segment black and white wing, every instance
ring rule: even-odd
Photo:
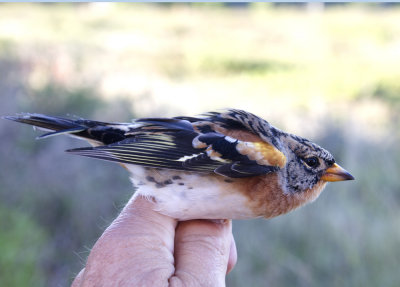
[[[160,168],[207,173],[215,173],[234,178],[256,176],[275,171],[282,167],[286,160],[284,156],[277,148],[261,139],[250,142],[232,137],[225,134],[222,130],[245,130],[254,133],[249,127],[231,116],[224,118],[222,113],[211,113],[201,118],[155,118],[139,119],[131,123],[109,123],[93,121],[83,119],[73,120],[36,114],[26,114],[15,117],[6,117],[8,119],[37,126],[50,131],[41,137],[65,134],[86,139],[90,142],[95,142],[96,146],[68,150],[68,152],[84,156],[127,164],[132,164],[155,168]],[[240,114],[241,118],[247,114]],[[221,131],[218,127],[224,127]]]

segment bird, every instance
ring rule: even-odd
[[[222,111],[204,113],[195,117],[183,116],[167,118],[139,118],[127,123],[94,121],[81,118],[68,118],[32,113],[27,113],[4,117],[9,120],[34,126],[46,131],[38,139],[61,135],[67,135],[87,140],[91,146],[66,150],[69,153],[118,163],[129,171],[132,182],[136,189],[134,196],[142,196],[154,202],[155,210],[178,220],[205,219],[248,219],[260,217],[271,218],[287,213],[316,199],[328,183],[355,179],[350,173],[337,164],[331,153],[318,145],[302,137],[287,133],[273,126],[267,121],[249,112],[238,109],[227,109]]]

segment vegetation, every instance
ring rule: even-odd
[[[385,7],[363,4],[322,6],[252,4],[244,7],[226,7],[222,5],[176,5],[96,3],[84,4],[0,4],[0,115],[30,112],[77,116],[107,121],[129,121],[132,117],[190,115],[227,107],[246,109],[266,118],[275,126],[312,139],[333,152],[338,162],[356,176],[356,181],[330,185],[316,202],[292,213],[272,220],[234,221],[234,232],[237,242],[239,262],[227,280],[227,286],[400,286],[400,244],[400,131],[400,53],[400,10],[395,6]],[[0,286],[67,286],[82,267],[92,245],[133,193],[126,171],[111,163],[76,157],[62,153],[66,149],[82,146],[83,142],[63,137],[57,137],[38,142],[32,129],[1,120],[0,201]]]

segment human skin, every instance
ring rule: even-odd
[[[193,220],[181,222],[154,211],[154,202],[139,196],[133,198],[97,241],[90,253],[85,266],[72,283],[72,287],[101,286],[225,286],[225,276],[231,271],[237,260],[236,248],[232,233],[232,223],[228,220],[213,221],[205,220]]]

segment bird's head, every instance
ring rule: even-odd
[[[292,135],[286,135],[282,138],[282,142],[286,145],[287,162],[286,166],[282,171],[285,180],[287,191],[292,193],[301,192],[312,189],[315,186],[321,181],[326,182],[352,180],[355,178],[344,169],[337,164],[332,154],[323,148],[303,138]]]

